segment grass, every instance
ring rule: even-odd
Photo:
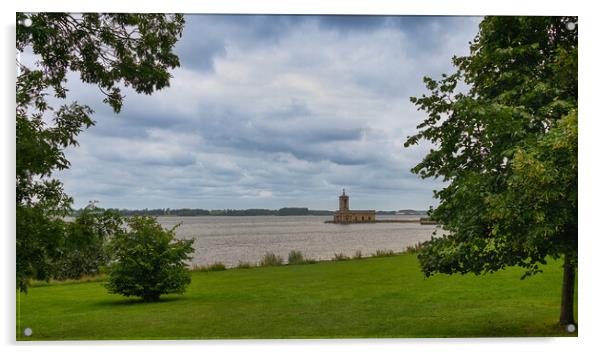
[[[342,253],[334,253],[334,258],[331,260],[338,261],[345,261],[350,259],[349,257]]]
[[[520,281],[523,270],[514,268],[483,276],[465,275],[439,275],[426,279],[420,272],[415,255],[402,254],[396,256],[278,267],[263,267],[212,272],[192,272],[192,282],[184,295],[166,295],[158,303],[145,303],[106,293],[102,282],[69,283],[29,288],[29,294],[17,294],[17,326],[18,340],[115,339],[192,339],[215,338],[323,338],[545,336],[569,335],[555,326],[559,313],[562,270],[560,262],[550,262],[541,274]],[[23,329],[29,327],[34,331],[32,337],[22,337]]]
[[[303,264],[305,260],[303,255],[301,251],[292,250],[294,251],[290,251],[288,257],[288,264],[291,265],[299,264]]]
[[[254,264],[250,263],[252,262],[244,261],[239,261],[237,268],[242,269],[248,269],[254,267]]]
[[[424,247],[424,243],[419,242],[413,245],[407,246],[405,252],[412,254],[415,254],[422,250]]]
[[[201,266],[195,266],[193,267],[193,271],[207,272],[220,271],[225,271],[226,269],[225,265],[222,263],[218,262],[209,265]]]
[[[395,255],[395,252],[392,250],[386,250],[378,249],[375,254],[372,255],[375,257],[391,257]]]
[[[104,272],[96,275],[85,275],[78,279],[67,279],[63,280],[51,279],[49,281],[39,280],[32,280],[29,286],[32,287],[41,287],[55,285],[60,285],[78,283],[76,284],[87,282],[98,282],[107,280],[107,276]]]

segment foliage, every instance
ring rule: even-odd
[[[290,251],[288,255],[288,264],[292,265],[295,264],[303,264],[305,260],[303,255],[301,251],[293,250],[294,251]]]
[[[268,266],[278,266],[283,264],[283,258],[280,256],[276,255],[272,252],[267,252],[261,259],[259,263],[259,265],[263,267]]]
[[[432,142],[435,146],[412,171],[424,177],[440,177],[449,184],[434,194],[441,202],[430,214],[433,219],[443,224],[449,235],[428,241],[419,255],[422,271],[428,276],[436,273],[473,272],[477,274],[496,271],[510,265],[518,265],[527,268],[527,275],[538,271],[546,256],[558,257],[564,254],[575,262],[577,254],[577,134],[577,29],[569,30],[568,22],[578,23],[576,17],[487,17],[481,22],[479,33],[472,44],[470,56],[452,58],[457,71],[439,81],[424,78],[431,95],[411,99],[419,108],[427,112],[428,118],[418,126],[419,132],[407,139],[406,146],[417,144],[422,139]],[[469,86],[468,92],[463,93],[456,89],[463,82]]]
[[[50,271],[58,253],[63,225],[59,220],[70,212],[72,201],[63,191],[62,184],[51,176],[54,171],[69,168],[69,163],[64,154],[65,147],[77,145],[76,137],[82,130],[94,125],[91,107],[75,102],[62,104],[58,107],[52,107],[47,98],[60,102],[67,100],[67,78],[69,72],[78,73],[82,82],[97,85],[105,97],[104,101],[116,112],[120,111],[124,97],[119,87],[131,87],[135,92],[149,94],[169,85],[169,70],[179,66],[178,57],[171,51],[182,32],[184,21],[182,15],[140,14],[105,14],[87,13],[76,15],[64,13],[17,13],[16,46],[18,53],[27,53],[35,59],[35,65],[28,67],[17,59],[18,72],[16,87],[16,175],[17,287],[24,292],[30,278],[46,279],[52,275]]]
[[[40,206],[27,207],[17,204],[17,210],[16,227],[17,231],[16,248],[16,272],[17,288],[25,292],[32,278],[46,280],[50,279],[53,274],[53,264],[52,260],[56,259],[60,256],[59,247],[63,237],[65,229],[65,222],[61,219],[49,217],[46,211]]]
[[[363,256],[361,250],[356,250],[353,256],[353,259],[361,259]]]
[[[54,273],[54,278],[59,280],[68,279],[78,279],[83,276],[92,276],[98,274],[101,268],[107,265],[109,258],[106,251],[106,242],[109,237],[121,231],[123,221],[121,216],[116,212],[109,210],[103,210],[92,205],[88,205],[74,221],[66,223],[64,238],[61,243],[60,248],[61,253],[58,259]]]
[[[162,294],[177,293],[183,293],[186,287],[190,282],[190,276],[184,261],[191,259],[188,254],[194,252],[192,245],[194,240],[175,240],[175,230],[179,225],[169,230],[164,229],[153,217],[141,217],[135,216],[127,221],[129,230],[115,234],[111,239],[108,246],[109,255],[111,259],[106,287],[110,293],[140,297],[145,301],[157,301]]]
[[[310,215],[311,211],[307,208],[289,207],[284,207],[286,208],[281,208],[277,211],[277,215],[283,216],[292,215],[296,216],[299,215]]]

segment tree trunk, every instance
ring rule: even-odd
[[[571,263],[569,255],[565,255],[564,263],[564,267],[562,289],[562,296],[561,307],[560,320],[559,324],[564,326],[575,323],[574,318],[574,298],[575,276],[575,266]]]
[[[155,292],[151,292],[149,293],[144,293],[142,297],[144,302],[155,302],[159,300],[160,296],[160,294]]]

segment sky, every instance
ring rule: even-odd
[[[408,99],[426,93],[422,78],[452,72],[451,57],[465,54],[478,29],[479,17],[339,16],[187,15],[183,35],[175,49],[182,65],[173,71],[170,87],[146,96],[127,91],[122,111],[117,115],[104,103],[98,88],[80,82],[77,75],[70,75],[68,99],[89,105],[94,109],[96,125],[79,135],[79,146],[65,151],[72,167],[53,175],[62,181],[66,192],[74,198],[76,209],[93,200],[104,208],[180,208],[229,209],[299,207],[334,210],[338,208],[338,196],[344,188],[350,197],[350,208],[384,210],[425,209],[437,204],[432,191],[445,185],[441,181],[422,179],[410,171],[432,147],[426,143],[408,148],[403,147],[406,137],[416,133],[416,126],[426,118]]]

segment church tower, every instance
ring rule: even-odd
[[[349,210],[349,196],[345,194],[345,190],[343,189],[342,195],[339,196],[339,210],[334,213],[333,223],[343,224],[356,223],[369,223],[376,222],[376,216],[375,210]]]
[[[342,211],[348,211],[349,209],[349,197],[345,194],[345,190],[343,188],[343,192],[341,196],[339,196],[339,210]]]

